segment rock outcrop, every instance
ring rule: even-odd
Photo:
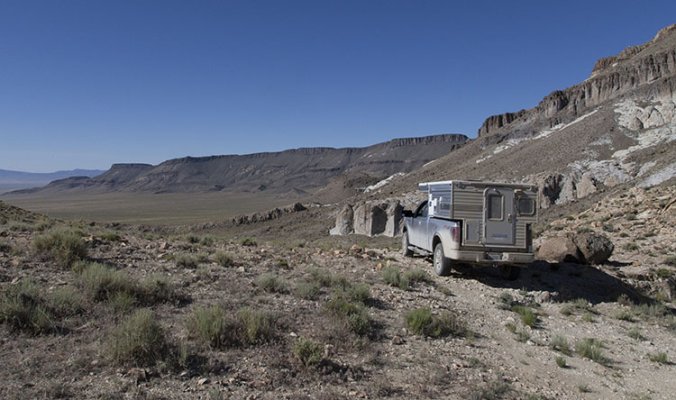
[[[608,260],[612,254],[614,247],[613,243],[607,236],[596,233],[582,233],[578,234],[570,234],[552,237],[542,240],[537,251],[537,259],[558,263],[565,262],[587,264],[602,264]]]
[[[392,237],[400,235],[402,228],[402,218],[401,213],[403,208],[399,201],[374,202],[367,201],[359,203],[355,205],[347,205],[343,207],[337,215],[335,227],[330,230],[330,235],[340,235],[357,234],[369,236],[375,236],[382,235]]]

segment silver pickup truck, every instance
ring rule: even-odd
[[[415,211],[403,210],[404,224],[402,239],[402,251],[404,255],[409,256],[416,253],[433,257],[435,272],[439,275],[449,275],[454,261],[473,264],[489,264],[499,266],[505,277],[509,279],[516,279],[519,275],[520,267],[532,262],[534,258],[532,247],[532,226],[537,220],[537,188],[527,185],[455,180],[451,181],[419,183],[419,190],[426,192],[428,198],[419,205]]]

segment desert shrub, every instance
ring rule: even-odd
[[[150,305],[154,304],[175,301],[178,297],[174,288],[170,281],[166,277],[159,275],[153,275],[140,281],[136,289],[135,296],[138,301],[143,304]]]
[[[318,283],[314,282],[301,281],[297,283],[294,292],[297,296],[303,299],[310,300],[314,300],[318,298],[321,291],[320,287]]]
[[[199,252],[194,255],[195,261],[196,259],[197,264],[202,264],[209,263],[210,261],[209,256],[207,253],[203,252]]]
[[[394,287],[398,287],[404,290],[408,290],[410,287],[410,282],[406,276],[402,274],[398,268],[394,267],[387,267],[383,269],[382,274],[383,281],[387,284]]]
[[[80,234],[72,230],[57,230],[36,237],[33,242],[33,248],[36,254],[42,258],[52,260],[59,264],[59,266],[66,268],[71,266],[74,262],[86,258],[88,252],[87,245],[82,238]]]
[[[200,237],[196,235],[192,234],[188,234],[185,238],[186,242],[190,243],[191,244],[198,244],[200,241]]]
[[[201,238],[202,239],[198,242],[202,245],[208,247],[212,246],[215,242],[215,241],[214,237],[210,236],[205,236]]]
[[[530,334],[524,330],[519,328],[515,323],[509,322],[505,324],[505,328],[513,334],[515,335],[517,341],[522,342],[522,343],[527,342],[530,338]]]
[[[645,339],[640,328],[636,327],[632,327],[627,333],[629,337],[635,340],[640,341]]]
[[[51,332],[58,329],[51,311],[42,295],[42,289],[38,287],[35,283],[29,280],[24,280],[18,284],[10,286],[4,292],[0,298],[0,321],[6,324],[12,331],[20,331],[32,334],[41,334]]]
[[[477,388],[473,389],[467,398],[470,400],[495,400],[503,398],[513,390],[508,383],[501,379],[497,379]]]
[[[163,329],[151,311],[147,309],[140,309],[124,320],[112,330],[108,342],[108,352],[113,361],[119,365],[151,366],[162,360],[167,354],[168,343]]]
[[[348,288],[347,291],[347,295],[349,299],[355,302],[366,304],[371,296],[370,292],[370,288],[367,284],[363,283],[359,283]]]
[[[136,283],[125,273],[99,263],[89,263],[83,268],[79,278],[79,283],[84,293],[91,299],[95,301],[104,301],[109,299],[117,293],[122,292],[133,294],[137,291]]]
[[[256,310],[248,308],[243,308],[237,314],[237,318],[243,328],[243,332],[241,340],[243,344],[251,345],[265,343],[271,341],[275,335],[275,317],[268,312]]]
[[[308,339],[303,338],[299,338],[294,345],[292,351],[295,357],[305,366],[311,366],[319,364],[323,357],[323,348],[320,344]]]
[[[334,275],[333,277],[332,275],[331,285],[332,287],[337,288],[344,291],[348,290],[351,286],[352,285],[348,278],[342,275]]]
[[[557,356],[555,360],[556,360],[556,364],[561,368],[567,368],[567,362],[565,358],[566,357],[558,356]]]
[[[347,297],[344,291],[340,291],[334,293],[325,306],[329,312],[343,319],[351,331],[358,335],[363,336],[368,335],[371,330],[371,320],[363,304],[352,301]]]
[[[619,320],[625,320],[623,321],[633,322],[635,321],[634,316],[634,315],[630,310],[624,309],[622,309],[615,313],[614,317]]]
[[[538,318],[532,309],[528,307],[520,305],[514,305],[511,310],[519,315],[521,320],[524,325],[531,327],[535,327],[538,321]]]
[[[59,316],[66,317],[82,313],[85,309],[85,299],[80,291],[70,286],[64,286],[56,289],[51,293],[48,296],[47,300],[54,314]]]
[[[324,269],[318,268],[313,268],[309,270],[311,279],[316,282],[322,287],[330,287],[333,282],[333,275],[328,271]]]
[[[554,350],[566,355],[570,356],[572,353],[571,349],[567,340],[564,336],[556,335],[558,336],[553,337],[550,343],[550,347]]]
[[[100,234],[101,239],[111,242],[118,242],[122,240],[122,237],[116,232],[111,231],[107,231]]]
[[[584,358],[587,358],[600,364],[605,366],[609,365],[610,361],[603,353],[603,346],[602,342],[597,339],[591,338],[585,338],[575,343],[575,349],[577,354]]]
[[[439,315],[433,315],[428,308],[420,308],[408,312],[405,317],[407,327],[415,334],[433,337],[439,337],[451,335],[456,336],[465,336],[466,332],[466,328],[455,315],[448,312],[443,313]]]
[[[266,273],[259,276],[256,280],[256,285],[266,292],[271,293],[287,293],[289,289],[288,283],[283,279],[276,275],[272,273]]]
[[[204,343],[214,348],[220,348],[226,345],[226,338],[234,336],[231,332],[226,331],[236,330],[234,320],[227,320],[225,311],[222,307],[216,306],[212,306],[207,308],[203,307],[196,308],[192,313],[189,319],[188,328],[191,333]],[[225,334],[230,332],[230,336]]]
[[[276,320],[274,316],[267,312],[245,308],[240,310],[234,315],[228,314],[222,306],[212,306],[207,308],[199,307],[194,310],[188,320],[188,330],[202,342],[214,348],[232,347],[259,344],[273,340],[276,334]]]
[[[561,314],[568,316],[580,312],[585,312],[593,314],[597,314],[593,307],[586,299],[579,298],[570,302],[561,309]]]
[[[79,278],[79,285],[86,296],[94,301],[109,301],[114,308],[120,305],[128,304],[127,298],[132,298],[134,304],[149,305],[176,300],[177,296],[171,283],[164,277],[157,275],[138,281],[134,279],[124,272],[99,263],[89,263],[83,266]]]
[[[658,278],[665,279],[669,279],[670,277],[674,275],[674,271],[672,269],[664,268],[660,268],[655,271],[655,273]]]
[[[177,267],[184,268],[188,268],[192,269],[197,267],[199,263],[198,262],[197,258],[192,255],[184,253],[174,255],[174,261]]]
[[[130,311],[136,306],[137,302],[135,297],[131,294],[127,292],[114,292],[107,300],[109,305],[113,310],[117,314],[122,314],[126,313]]]
[[[665,258],[664,263],[665,264],[667,265],[676,267],[676,256],[669,256]]]
[[[403,276],[408,280],[411,285],[418,282],[431,282],[432,280],[429,275],[426,271],[420,268],[417,268],[412,270],[406,271]]]
[[[250,247],[257,246],[257,241],[253,238],[248,237],[243,239],[242,239],[240,243],[243,247],[244,246]]]
[[[223,251],[219,251],[214,254],[213,259],[217,264],[223,267],[229,267],[234,266],[235,263],[233,257],[229,254]]]
[[[643,303],[632,306],[632,312],[637,316],[645,320],[654,319],[661,319],[665,317],[669,312],[666,307],[661,303],[657,302],[651,304],[647,303]]]
[[[669,363],[667,354],[664,352],[660,352],[656,353],[652,353],[648,355],[650,361],[655,362],[661,364],[667,364]]]

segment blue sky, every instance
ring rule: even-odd
[[[77,168],[107,168],[115,162],[157,163],[174,157],[248,153],[300,147],[324,146],[337,147],[363,146],[395,138],[452,132],[474,135],[487,115],[533,107],[544,95],[586,79],[596,59],[617,53],[625,47],[650,40],[659,29],[676,21],[676,1],[470,1],[264,1],[196,1],[0,0],[0,168],[40,172]]]

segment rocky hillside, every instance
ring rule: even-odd
[[[534,108],[487,118],[480,129],[478,138],[458,151],[449,154],[415,172],[393,179],[391,183],[369,194],[369,198],[395,197],[414,190],[418,181],[457,179],[484,179],[536,183],[543,191],[542,206],[570,203],[619,185],[647,187],[673,181],[676,171],[676,62],[676,24],[663,29],[648,43],[628,48],[617,55],[598,60],[587,80],[570,88],[556,91],[547,96]]]
[[[206,157],[191,157],[169,160],[155,166],[143,164],[117,164],[104,174],[91,179],[79,178],[55,181],[39,192],[82,190],[90,192],[120,191],[161,193],[166,192],[187,192],[212,191],[294,193],[304,194],[326,186],[337,177],[349,177],[362,179],[365,185],[399,172],[409,172],[462,146],[467,140],[467,136],[456,134],[447,134],[423,137],[399,139],[363,148],[304,148],[272,153],[262,153],[246,155],[230,155]]]

